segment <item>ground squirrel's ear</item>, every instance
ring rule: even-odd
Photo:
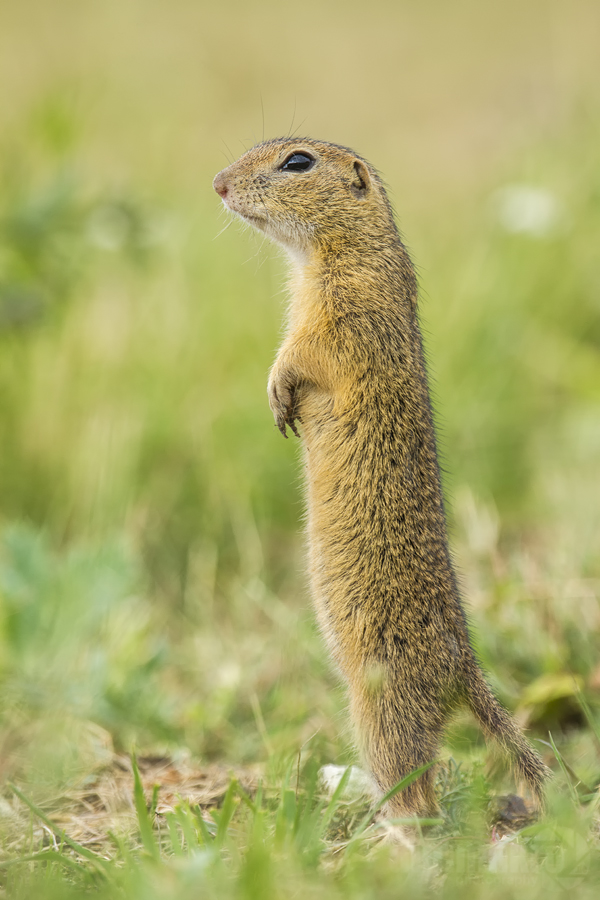
[[[357,198],[364,199],[370,190],[371,180],[367,167],[361,160],[357,159],[353,163],[354,173],[354,177],[351,186],[352,191]]]

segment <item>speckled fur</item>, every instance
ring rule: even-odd
[[[291,301],[287,334],[271,372],[268,389],[271,408],[283,434],[299,420],[305,449],[310,577],[318,621],[332,654],[348,686],[351,710],[365,761],[383,793],[417,767],[434,759],[450,714],[459,704],[471,708],[487,736],[498,741],[541,802],[546,769],[485,681],[471,645],[449,553],[432,414],[416,308],[417,288],[413,267],[396,228],[390,203],[375,169],[348,148],[309,139],[282,138],[260,143],[215,177],[215,185],[228,207],[285,247],[292,262]],[[388,803],[390,816],[431,815],[437,810],[432,769]],[[307,173],[279,170],[291,153],[305,150],[317,161]]]

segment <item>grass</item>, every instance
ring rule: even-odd
[[[0,600],[0,890],[6,897],[280,897],[515,896],[595,896],[598,877],[597,785],[600,781],[600,560],[598,542],[600,419],[598,98],[594,3],[507,5],[376,3],[369,18],[358,4],[322,8],[317,31],[309,14],[232,4],[210,11],[190,3],[104,4],[82,11],[64,0],[47,7],[31,0],[2,9],[0,75],[11,88],[0,111]],[[277,436],[265,398],[266,375],[280,336],[285,270],[275,251],[222,218],[210,179],[225,162],[224,141],[237,151],[263,132],[270,136],[294,128],[355,146],[384,171],[421,276],[421,308],[438,418],[455,553],[479,653],[501,699],[515,712],[555,773],[545,818],[492,841],[495,797],[520,789],[487,750],[469,718],[457,718],[441,752],[438,785],[443,822],[414,827],[414,854],[391,844],[364,797],[328,796],[317,777],[321,765],[357,762],[342,691],[315,627],[305,586],[297,448]],[[349,55],[356,78],[348,91]]]
[[[8,877],[7,886],[13,896],[30,896],[44,890],[44,896],[155,897],[219,896],[234,897],[285,897],[290,891],[317,896],[396,896],[407,891],[413,896],[459,896],[468,877],[471,896],[520,896],[524,888],[533,896],[577,890],[583,896],[594,896],[594,881],[598,876],[598,853],[589,837],[596,806],[553,792],[550,813],[544,822],[523,827],[518,834],[489,845],[484,835],[490,816],[486,782],[449,767],[439,784],[444,819],[410,823],[416,848],[412,851],[386,839],[382,822],[373,823],[374,812],[361,800],[348,800],[344,793],[346,775],[330,798],[321,797],[314,766],[307,766],[296,783],[291,765],[277,792],[258,786],[251,796],[232,779],[218,807],[208,810],[181,801],[168,811],[156,812],[156,790],[150,800],[144,792],[136,760],[132,756],[133,796],[138,825],[124,837],[109,833],[102,848],[95,851],[73,840],[50,817],[15,786],[11,789],[32,817],[32,844],[38,843],[42,823],[45,847],[0,863]]]

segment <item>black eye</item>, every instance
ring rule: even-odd
[[[280,169],[289,171],[300,172],[308,171],[314,164],[315,160],[307,154],[302,152],[294,153],[281,165]]]

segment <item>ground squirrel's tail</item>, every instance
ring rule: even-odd
[[[501,705],[486,682],[479,668],[474,665],[467,673],[467,690],[466,701],[482,728],[487,739],[492,739],[497,742],[509,757],[517,775],[526,781],[542,808],[544,804],[544,786],[551,773],[524,736],[510,715]]]

